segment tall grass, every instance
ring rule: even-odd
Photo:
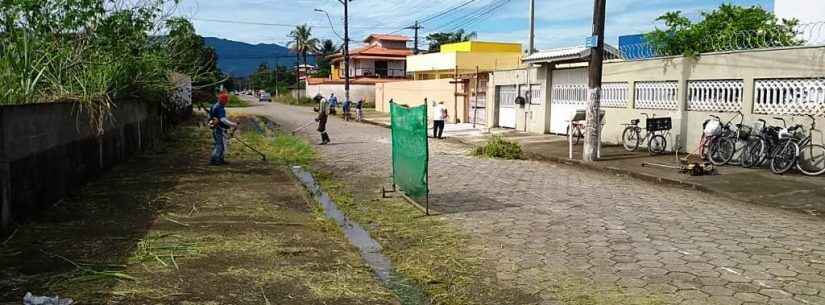
[[[0,87],[0,105],[9,105],[54,102],[73,102],[96,129],[100,132],[116,106],[115,101],[131,99],[159,103],[164,107],[173,86],[169,79],[171,72],[201,72],[205,69],[216,69],[213,62],[202,59],[205,47],[196,44],[182,45],[179,41],[202,41],[187,21],[179,18],[166,20],[164,9],[178,0],[158,0],[135,2],[113,0],[106,6],[97,1],[42,0],[38,6],[27,5],[22,1],[0,1]],[[152,35],[173,27],[192,29],[167,36]]]

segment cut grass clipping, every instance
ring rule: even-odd
[[[505,140],[501,135],[493,135],[489,141],[482,146],[476,147],[473,151],[473,155],[490,158],[509,159],[522,159],[522,150],[519,144]]]

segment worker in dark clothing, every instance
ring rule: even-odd
[[[329,104],[323,97],[316,96],[315,100],[320,105],[316,108],[319,116],[315,119],[318,123],[318,127],[317,131],[321,133],[321,141],[320,145],[325,145],[330,143],[330,139],[328,133],[327,135],[326,126],[330,109]]]

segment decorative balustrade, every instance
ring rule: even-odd
[[[755,81],[754,108],[755,113],[779,115],[825,115],[825,79],[819,78],[810,78],[808,79],[764,79]]]
[[[544,99],[543,95],[543,91],[541,86],[536,84],[532,84],[530,90],[530,96],[527,95],[527,86],[521,86],[521,96],[525,97],[530,104],[537,105],[542,104]]]
[[[587,91],[588,89],[586,84],[558,84],[552,86],[552,103],[555,104],[581,105],[585,105],[587,100]]]
[[[601,107],[610,108],[626,108],[628,100],[628,90],[629,86],[627,82],[608,82],[602,84]]]
[[[643,82],[637,82],[635,90],[635,109],[653,109],[674,110],[678,109],[678,88],[679,86],[677,81],[647,81]]]
[[[743,80],[697,80],[688,82],[687,110],[692,111],[732,112],[742,111],[743,90],[744,84]]]

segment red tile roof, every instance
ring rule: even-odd
[[[364,39],[365,44],[375,39],[379,40],[398,41],[402,41],[406,42],[411,40],[408,36],[400,35],[378,34],[372,34],[370,35]]]
[[[392,57],[396,57],[400,59],[405,59],[406,56],[413,55],[413,51],[409,49],[392,49],[380,47],[376,45],[372,45],[350,50],[350,56],[371,56]],[[334,61],[339,60],[343,57],[343,53],[339,53],[333,55],[329,57]]]
[[[395,79],[389,78],[385,79],[375,78],[352,78],[350,81],[351,84],[362,84],[366,85],[380,83],[396,82],[403,81],[408,81],[405,79]],[[309,85],[332,84],[345,84],[345,79],[335,80],[327,78],[319,78],[311,77],[307,80]]]

